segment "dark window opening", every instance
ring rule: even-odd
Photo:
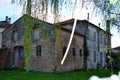
[[[94,62],[96,62],[96,52],[94,50]]]
[[[94,41],[96,41],[96,32],[94,32]]]
[[[82,57],[82,49],[80,49],[80,57]]]
[[[37,56],[41,56],[41,47],[42,49],[41,45],[38,45],[36,48],[36,54]]]
[[[76,52],[74,47],[73,50],[73,56],[76,56]]]
[[[63,57],[66,51],[67,47],[64,46],[63,49],[62,54],[63,52]]]

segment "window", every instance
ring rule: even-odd
[[[103,59],[103,55],[101,51],[100,54],[100,61],[102,65]]]
[[[96,52],[94,50],[94,62],[96,62]]]
[[[13,29],[12,41],[16,42],[17,40],[18,42],[18,33],[16,29],[14,31]]]
[[[82,49],[80,49],[80,57],[82,57]]]
[[[67,48],[65,45],[63,48],[63,57],[65,53]]]
[[[102,34],[100,34],[100,43],[102,43]]]
[[[72,52],[73,50],[73,56],[77,55],[76,54],[75,48],[73,48]]]
[[[107,44],[107,36],[105,34],[104,39],[104,44]]]
[[[96,32],[94,32],[94,41],[96,41]]]
[[[41,56],[41,45],[38,45],[36,48],[36,54],[37,56]]]
[[[90,30],[88,28],[87,34],[87,38],[90,39]]]
[[[39,36],[40,33],[38,28],[34,28],[34,40],[38,40],[40,35]]]

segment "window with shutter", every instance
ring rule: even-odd
[[[37,56],[41,56],[41,45],[38,45],[36,48],[36,54]]]

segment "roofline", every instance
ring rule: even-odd
[[[118,46],[111,49],[116,49],[120,48],[120,46]]]
[[[71,19],[60,22],[54,24],[57,24],[66,25],[72,23],[74,23],[75,18],[74,20],[73,18]],[[98,29],[103,31],[106,32],[106,31],[96,25],[92,23],[87,20],[77,20],[77,22],[84,22],[88,23],[92,25]],[[111,33],[110,32],[110,34],[111,34]]]
[[[44,21],[40,19],[37,20],[39,20],[51,25],[59,24],[62,25],[66,25],[72,23],[74,23],[75,18],[74,20],[73,18],[71,19],[60,22],[56,23],[51,23]],[[92,23],[87,20],[77,20],[77,22],[86,22],[92,25],[98,29],[103,31],[105,32],[107,32],[96,25]],[[23,17],[26,16],[28,16],[34,19],[36,19],[38,18],[35,18],[26,14],[23,14],[23,15],[12,24],[10,25],[3,31],[1,32],[4,32],[7,28],[12,27],[13,24],[14,24]]]
[[[24,14],[12,24],[10,25],[6,28],[5,29],[3,32],[2,30],[2,33],[6,30],[14,25],[15,23],[25,16],[28,16],[32,18],[33,19],[38,19],[36,18],[35,18],[26,14]],[[52,23],[49,23],[39,19],[37,20],[42,21],[48,24],[53,25]]]
[[[72,32],[72,31],[65,28],[61,27],[61,29],[68,32]],[[80,36],[84,37],[86,36],[77,32],[75,32],[75,34]]]

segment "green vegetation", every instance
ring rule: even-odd
[[[37,72],[29,71],[29,73],[27,73],[23,70],[9,70],[5,71],[0,71],[0,80],[87,80],[93,75],[97,75],[99,77],[109,77],[110,75],[110,70],[97,70],[83,71],[82,70],[80,71],[71,72],[57,73],[47,73]],[[113,72],[118,74],[118,72],[116,71]]]

